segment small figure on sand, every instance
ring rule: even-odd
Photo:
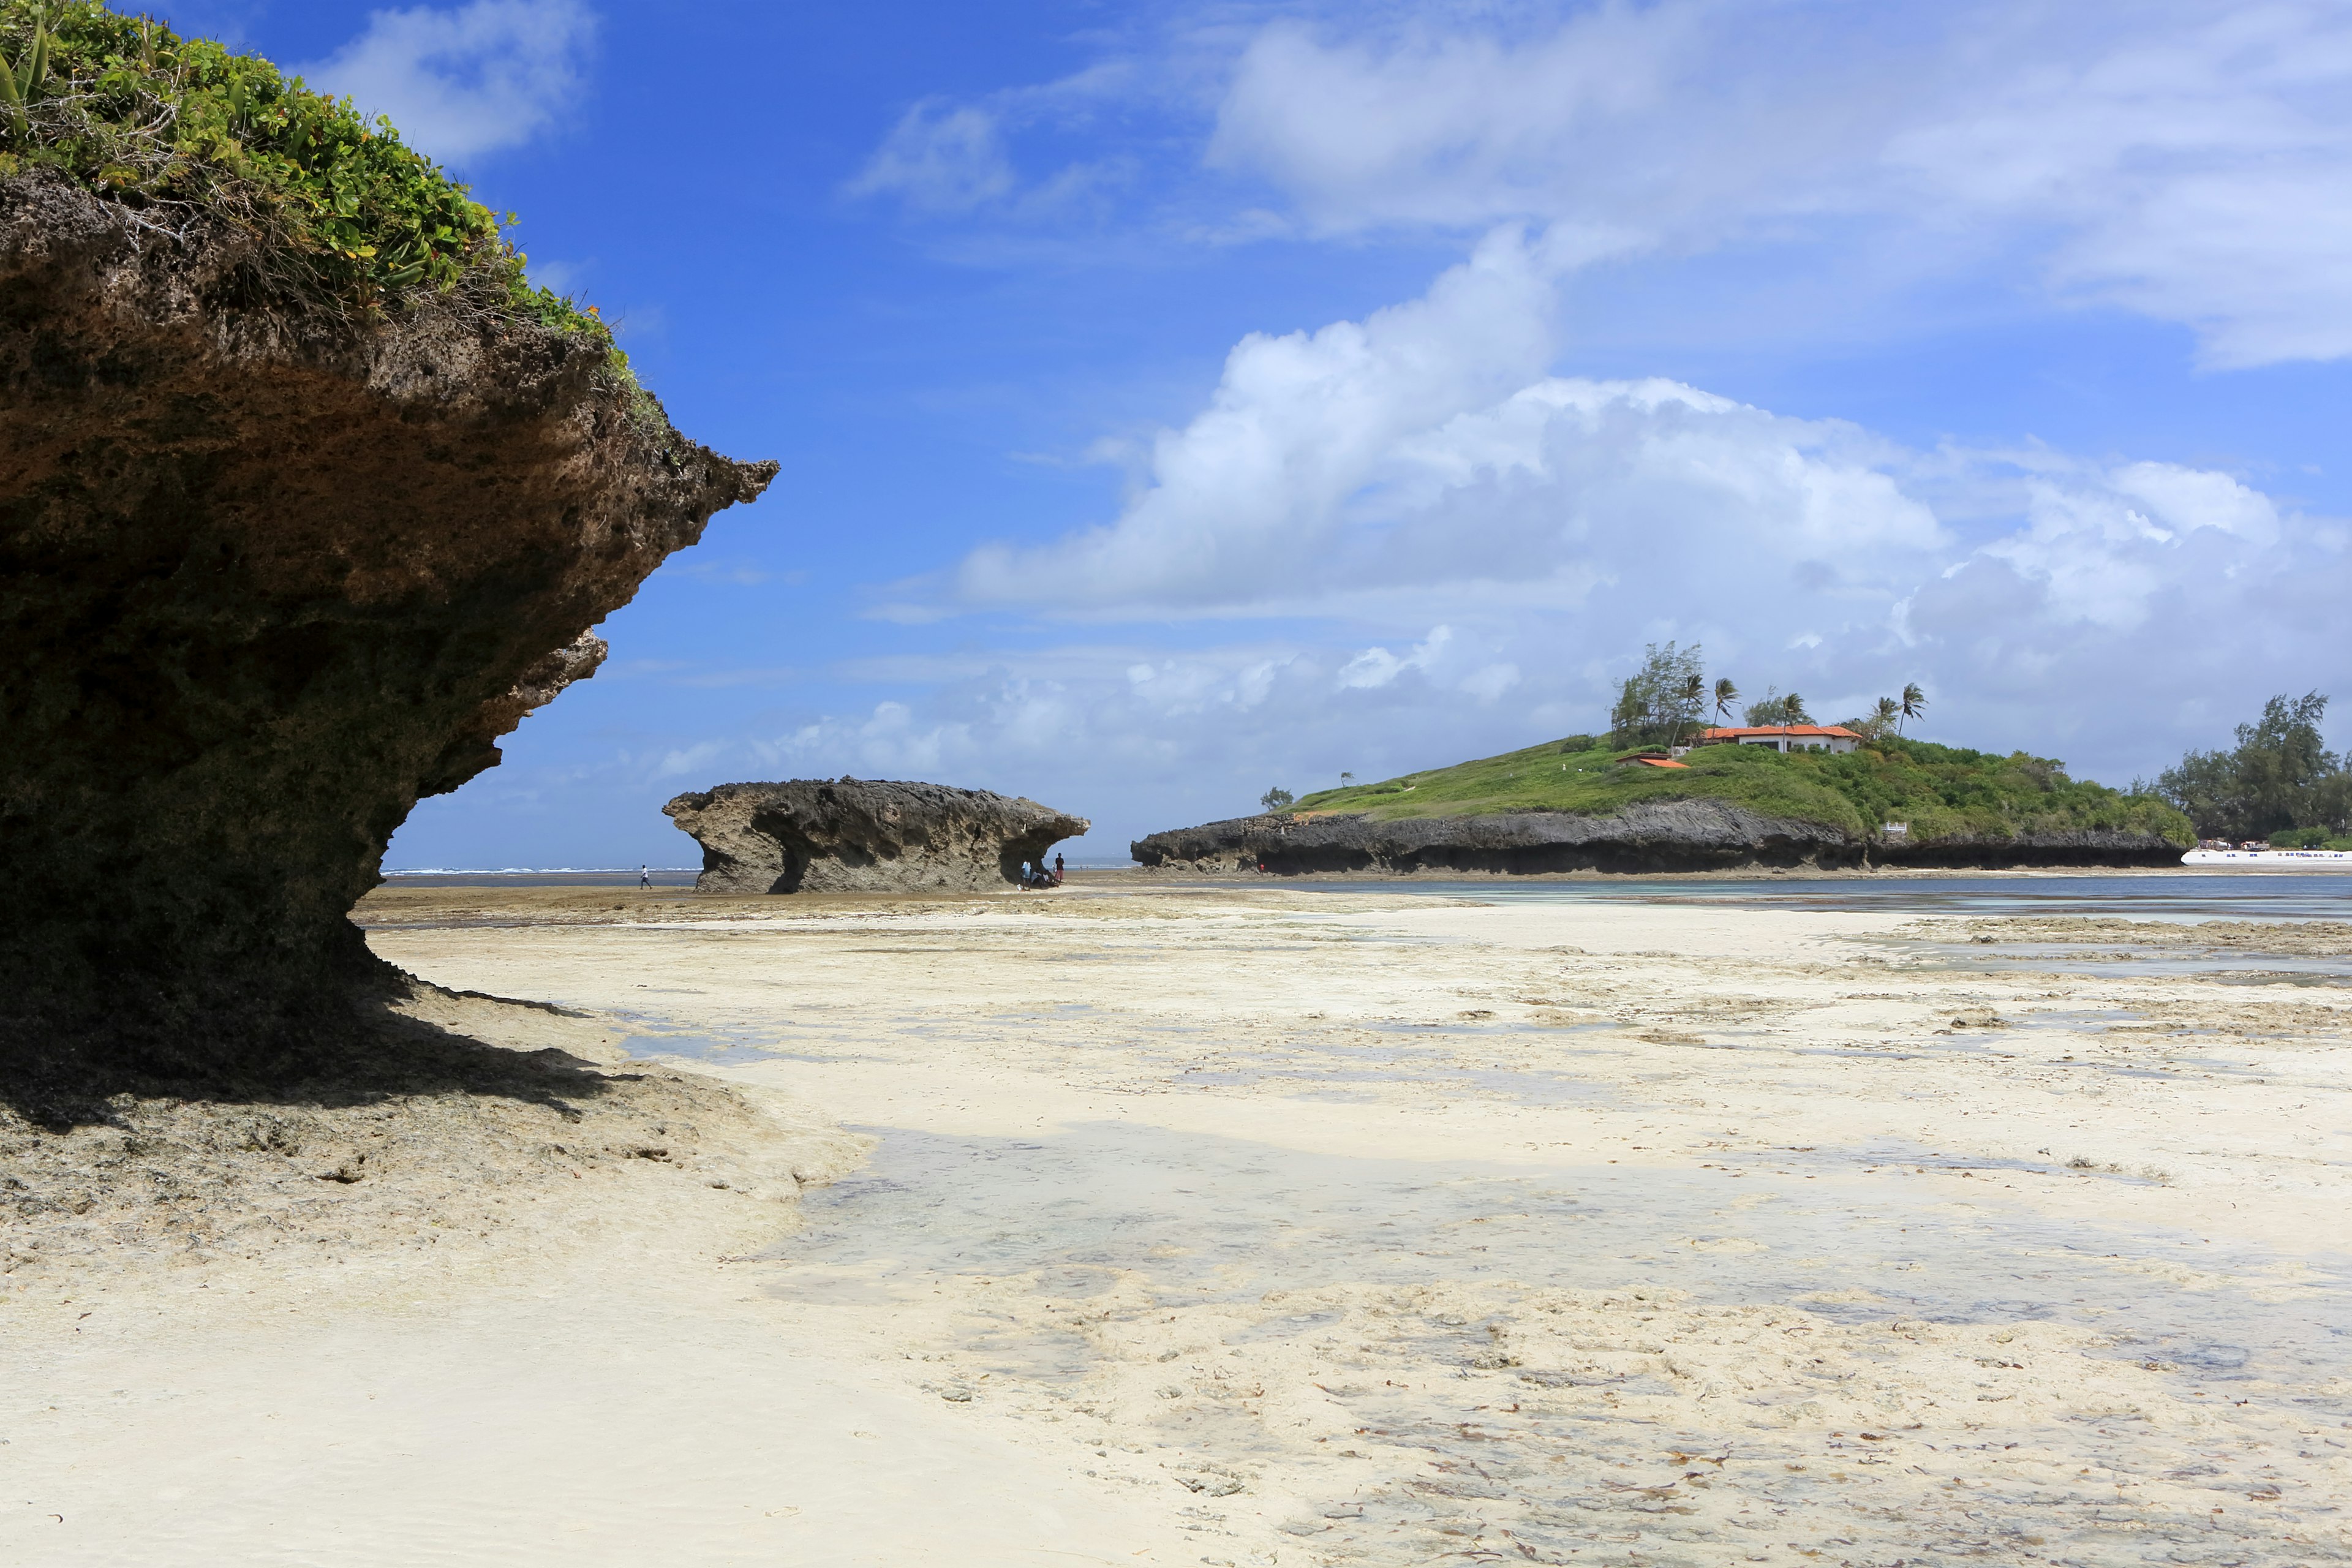
[[[640,889],[649,889],[651,886],[649,865],[641,862],[640,874]]]
[[[1052,879],[1054,885],[1060,886],[1064,879],[1065,864],[1063,856],[1058,853],[1055,857]]]

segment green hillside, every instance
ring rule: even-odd
[[[1387,819],[1544,811],[1604,816],[1633,802],[1698,798],[1725,800],[1763,814],[1818,823],[1859,837],[1876,837],[1885,821],[1908,822],[1910,842],[2010,839],[2029,833],[2104,828],[2147,832],[2186,847],[2195,841],[2188,818],[2162,801],[2067,778],[2063,763],[2018,752],[2005,756],[1892,737],[1865,742],[1853,753],[1780,752],[1763,747],[1718,745],[1693,749],[1681,770],[1620,764],[1630,755],[1580,737],[1368,784],[1317,793],[1297,800],[1294,812],[1349,812]]]

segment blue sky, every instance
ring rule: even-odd
[[[219,0],[173,14],[379,109],[504,209],[543,278],[601,305],[682,429],[726,453],[782,462],[768,498],[722,516],[606,625],[611,663],[521,726],[501,767],[415,813],[386,860],[396,867],[691,864],[694,847],[657,811],[670,794],[731,780],[835,774],[919,778],[1024,794],[1097,819],[1082,855],[1119,859],[1133,835],[1247,810],[1261,791],[1392,774],[1593,728],[1645,641],[1694,640],[1748,692],[1795,688],[1831,719],[1916,679],[1929,690],[1931,738],[2062,756],[2081,774],[2120,784],[2226,735],[2275,690],[2352,692],[2352,490],[2343,463],[2352,354],[2352,13],[2340,4],[1538,4],[683,5],[520,0],[384,11],[318,0]]]

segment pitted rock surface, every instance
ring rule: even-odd
[[[1474,873],[1537,874],[1590,870],[1625,872],[1881,865],[1949,867],[2177,865],[2180,849],[2156,836],[2096,829],[1998,839],[1867,844],[1829,826],[1766,815],[1717,800],[1642,802],[1604,816],[1543,812],[1377,820],[1365,814],[1265,814],[1154,834],[1130,844],[1132,858],[1147,868],[1213,874],[1255,872],[1261,864],[1270,873]]]
[[[345,913],[375,881],[385,843],[420,796],[447,792],[499,759],[495,741],[604,657],[589,628],[625,603],[666,555],[696,541],[714,510],[758,496],[776,466],[738,464],[680,438],[648,396],[616,378],[593,345],[442,298],[355,319],[269,293],[253,266],[253,240],[200,219],[179,237],[135,226],[121,208],[38,172],[0,182],[0,709],[9,731],[0,770],[0,855],[11,884],[0,927],[0,1058],[40,1070],[97,1066],[167,1076],[295,1071],[349,986],[382,977]]]
[[[982,889],[1017,884],[1022,862],[1042,862],[1055,842],[1086,833],[1091,823],[1025,799],[931,784],[845,779],[730,784],[674,798],[663,809],[704,848],[704,868],[696,884],[698,891],[758,894],[810,891]]]

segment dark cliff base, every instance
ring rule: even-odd
[[[588,632],[721,507],[756,496],[774,469],[738,465],[684,441],[592,344],[439,297],[357,322],[267,294],[245,237],[198,225],[183,239],[135,229],[121,210],[59,179],[30,175],[0,184],[0,709],[9,731],[0,770],[0,858],[10,881],[0,916],[0,1073],[142,1075],[146,1082],[270,1079],[299,1069],[381,973],[344,914],[374,881],[384,844],[420,796],[449,791],[498,760],[497,739],[604,656]]]
[[[1820,825],[1763,816],[1719,801],[1682,801],[1638,805],[1610,817],[1538,813],[1377,821],[1366,816],[1255,816],[1152,835],[1131,845],[1132,857],[1146,868],[1218,874],[1265,868],[1271,875],[1660,873],[1766,869],[2123,868],[2179,865],[2180,848],[2151,836],[2091,830],[1999,843],[1864,844]]]
[[[1055,843],[1087,832],[1091,824],[1029,800],[932,784],[844,778],[727,784],[677,796],[663,808],[680,829],[694,837],[705,853],[698,891],[760,894],[828,891],[973,890],[1015,885],[1022,864],[1041,862]]]

